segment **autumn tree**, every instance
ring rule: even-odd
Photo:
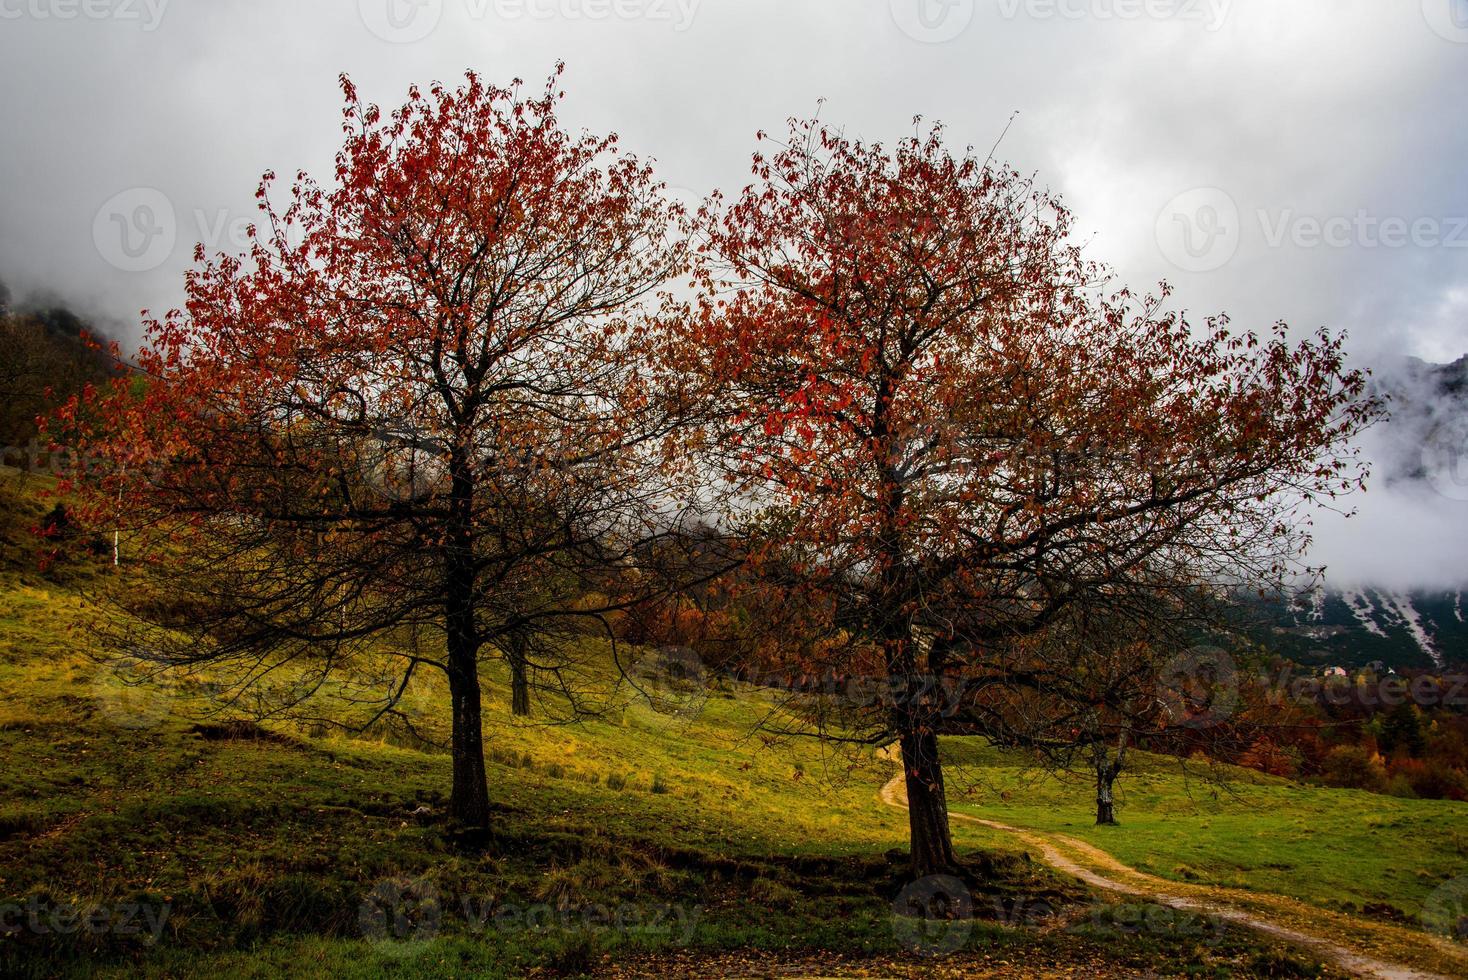
[[[1244,767],[1254,769],[1274,776],[1288,778],[1296,775],[1298,768],[1297,758],[1267,737],[1262,737],[1257,740],[1240,756],[1238,764]]]
[[[437,670],[448,680],[453,764],[452,816],[471,828],[485,828],[489,814],[483,747],[480,660],[506,652],[528,670],[532,638],[547,624],[581,618],[598,628],[608,609],[586,601],[582,588],[598,575],[615,578],[650,540],[675,540],[683,520],[676,483],[677,439],[693,397],[669,371],[676,334],[659,315],[658,291],[684,266],[684,245],[669,231],[676,214],[648,164],[620,151],[616,136],[571,135],[557,121],[559,67],[539,96],[493,85],[471,72],[460,87],[412,88],[403,107],[385,115],[343,77],[345,136],[329,186],[300,173],[281,206],[271,173],[258,189],[261,214],[246,254],[208,257],[200,246],[186,281],[187,307],[150,321],[136,367],[149,379],[141,394],[118,385],[63,412],[60,438],[118,463],[84,486],[87,519],[105,528],[124,522],[145,575],[130,575],[115,597],[142,627],[129,642],[138,655],[169,667],[207,666],[229,676],[230,690],[266,711],[285,712],[342,677],[361,676],[357,698],[378,718],[394,713],[416,672]]]
[[[1360,375],[1346,370],[1338,338],[1292,343],[1282,325],[1266,337],[1233,332],[1223,317],[1195,325],[1166,301],[1110,286],[1106,270],[1087,262],[1070,238],[1071,216],[1062,204],[1010,168],[947,150],[937,127],[888,147],[852,139],[818,122],[792,121],[788,138],[754,157],[752,184],[729,203],[714,199],[703,210],[700,370],[727,385],[727,421],[718,440],[728,475],[745,495],[743,510],[782,530],[785,567],[798,570],[802,589],[829,593],[845,643],[816,647],[839,669],[874,652],[894,691],[932,691],[924,678],[1003,674],[1001,654],[1014,639],[1045,630],[1077,601],[1104,603],[1109,590],[1143,591],[1153,576],[1211,587],[1285,575],[1304,539],[1296,520],[1311,504],[1357,485],[1345,442],[1371,415]],[[955,868],[938,739],[951,723],[932,696],[888,697],[880,739],[900,745],[909,805],[912,871],[923,876]]]

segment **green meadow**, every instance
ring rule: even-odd
[[[6,513],[0,560],[0,915],[0,974],[8,976],[483,976],[686,975],[712,975],[715,956],[722,975],[741,975],[738,965],[822,963],[834,975],[938,975],[934,952],[976,977],[1043,962],[1054,976],[1338,976],[1309,956],[1241,930],[1213,931],[1169,909],[1162,929],[1116,928],[1136,918],[1120,898],[1095,894],[1042,864],[1009,834],[959,824],[960,851],[975,870],[972,923],[937,938],[892,910],[905,884],[906,815],[876,800],[893,764],[874,750],[838,752],[810,739],[773,740],[759,729],[773,702],[757,689],[719,682],[672,713],[660,711],[608,679],[599,717],[557,724],[560,704],[542,700],[528,721],[509,715],[506,677],[490,669],[486,740],[495,818],[491,840],[463,840],[444,817],[449,780],[443,687],[425,677],[403,707],[413,727],[348,735],[320,726],[256,723],[220,707],[205,677],[126,684],[101,657],[88,590],[109,568],[79,562],[38,570],[27,529],[45,512],[35,487],[5,476]],[[1135,867],[1164,876],[1297,896],[1330,908],[1413,921],[1426,895],[1467,869],[1468,807],[1305,787],[1235,772],[1224,787],[1179,772],[1175,761],[1143,757],[1126,778],[1121,828],[1092,829],[1085,783],[1038,776],[1017,759],[965,740],[950,741],[954,809],[1090,840]],[[100,930],[55,928],[55,910],[101,911]],[[582,660],[610,663],[603,643],[586,639]],[[124,911],[133,910],[132,931],[116,928]]]

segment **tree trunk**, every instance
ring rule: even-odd
[[[959,871],[953,849],[936,728],[937,706],[927,702],[927,678],[940,676],[946,643],[935,640],[927,649],[926,670],[919,670],[919,644],[915,642],[908,602],[913,593],[911,572],[905,563],[902,542],[903,478],[897,473],[890,449],[887,413],[891,390],[890,379],[884,377],[877,398],[878,409],[873,425],[874,441],[882,447],[881,486],[878,492],[880,512],[880,590],[872,603],[878,615],[884,662],[890,678],[904,680],[899,702],[891,707],[890,722],[899,739],[908,800],[911,869],[916,879]]]
[[[907,791],[911,846],[910,855],[913,874],[918,878],[939,874],[952,874],[958,866],[953,850],[942,770],[936,733],[930,730],[910,730],[902,735],[900,743]]]
[[[481,692],[473,660],[466,666],[455,665],[449,680],[452,705],[452,753],[453,775],[451,806],[451,816],[465,827],[476,830],[488,829],[489,822],[489,805],[482,736]]]
[[[1112,789],[1115,776],[1113,771],[1109,767],[1106,771],[1099,775],[1097,783],[1097,808],[1096,825],[1116,825],[1116,821]]]
[[[531,712],[528,676],[528,659],[524,634],[517,632],[511,635],[509,643],[508,658],[511,674],[512,697],[511,701],[512,715],[517,716],[529,716]]]
[[[892,730],[898,735],[908,800],[911,869],[916,878],[955,873],[959,867],[953,850],[936,726],[935,706],[927,701],[926,678],[918,672],[915,646],[909,628],[901,624],[884,639],[885,661],[891,676],[904,678],[905,682],[891,713]],[[888,622],[900,619],[894,614]]]
[[[466,454],[455,451],[449,464],[452,482],[445,562],[445,608],[448,676],[452,706],[452,748],[453,780],[450,810],[453,818],[466,828],[477,831],[489,829],[489,807],[483,745],[481,692],[478,670],[478,653],[481,643],[475,613],[476,568],[474,564],[473,515],[473,471]]]
[[[1124,731],[1118,735],[1115,759],[1110,758],[1105,740],[1098,740],[1093,747],[1093,758],[1096,776],[1097,798],[1096,825],[1116,825],[1113,789],[1116,780],[1122,771],[1128,746],[1128,733]]]

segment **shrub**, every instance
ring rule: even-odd
[[[1385,791],[1388,795],[1406,799],[1415,799],[1418,795],[1413,788],[1409,779],[1405,774],[1399,773],[1389,778]]]
[[[1410,788],[1412,796],[1427,799],[1444,799],[1461,800],[1468,799],[1468,778],[1441,759],[1422,760],[1405,759],[1396,761],[1391,766],[1394,786],[1399,778]],[[1404,795],[1393,790],[1393,795]]]
[[[1254,955],[1249,966],[1253,974],[1262,977],[1295,978],[1312,978],[1321,976],[1320,967],[1303,956],[1288,950],[1279,949],[1259,953]]]
[[[1240,758],[1239,765],[1257,770],[1274,776],[1290,778],[1296,775],[1298,769],[1297,754],[1281,748],[1267,738],[1259,738]]]
[[[757,902],[764,906],[788,909],[795,907],[801,900],[800,894],[791,888],[777,881],[764,877],[757,877],[750,883],[749,894]]]
[[[1351,745],[1340,745],[1330,750],[1324,761],[1323,768],[1324,781],[1331,786],[1369,790],[1375,792],[1384,792],[1387,787],[1387,772],[1381,757],[1359,746]]]
[[[488,761],[509,768],[521,768],[521,759],[518,753],[492,745],[487,752]]]
[[[597,963],[597,947],[593,938],[582,931],[559,940],[558,944],[546,956],[546,966],[553,974],[567,976],[582,976],[590,973]]]

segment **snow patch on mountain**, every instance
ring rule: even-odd
[[[1427,654],[1438,668],[1443,667],[1443,658],[1422,623],[1421,618],[1410,597],[1401,593],[1388,593],[1386,599],[1400,619],[1404,627],[1423,652]]]
[[[1352,590],[1348,590],[1342,593],[1342,598],[1358,622],[1370,633],[1384,638],[1387,634],[1375,621],[1371,602],[1363,593]]]
[[[1325,613],[1326,593],[1324,584],[1315,584],[1310,593],[1310,608],[1307,619],[1312,622],[1323,622]]]

